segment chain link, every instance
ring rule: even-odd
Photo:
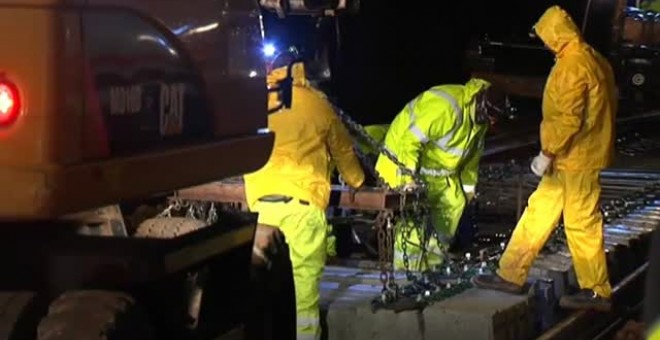
[[[374,227],[376,228],[378,243],[378,250],[380,271],[380,280],[382,284],[382,289],[383,293],[386,291],[388,282],[387,267],[388,260],[387,257],[387,252],[388,252],[386,244],[386,223],[385,212],[380,212],[376,218]]]

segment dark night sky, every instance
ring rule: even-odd
[[[486,0],[444,1],[428,6],[423,6],[431,1],[362,0],[361,13],[341,18],[342,38],[342,47],[332,89],[340,104],[362,123],[388,123],[411,98],[431,86],[446,83],[464,83],[469,76],[465,63],[465,52],[472,39],[488,33],[492,40],[524,41],[531,26],[547,7],[555,3],[562,3],[575,15],[581,18],[580,6],[575,4],[583,1],[567,0],[561,1],[527,0],[490,1]],[[286,39],[299,42],[311,37],[310,18],[298,17],[284,21],[267,18],[267,33],[270,38]],[[591,0],[597,2],[606,0]]]

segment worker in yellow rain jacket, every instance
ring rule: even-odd
[[[542,178],[536,190],[530,197],[526,208],[499,263],[498,274],[475,277],[474,284],[480,287],[515,292],[520,292],[532,262],[556,226],[563,212],[565,230],[579,284],[582,289],[578,294],[563,296],[559,304],[565,308],[593,308],[607,311],[610,307],[609,297],[611,293],[606,264],[603,235],[603,223],[599,208],[599,171],[610,164],[613,154],[615,114],[617,110],[616,88],[612,69],[607,60],[586,43],[569,15],[561,7],[553,6],[544,13],[534,27],[535,33],[556,56],[556,63],[548,78],[543,97],[543,119],[540,127],[541,151],[531,164],[532,171]]]
[[[488,126],[495,121],[497,114],[504,111],[505,98],[486,81],[479,79],[471,79],[464,85],[444,85],[432,87],[409,102],[392,122],[385,138],[384,145],[409,169],[421,175],[427,187],[427,195],[431,210],[431,222],[433,230],[438,236],[424,241],[410,222],[397,224],[395,235],[394,269],[425,270],[441,264],[443,260],[443,254],[455,232],[467,201],[474,195],[478,174],[478,167]],[[400,169],[382,153],[376,164],[376,171],[391,188],[413,187],[413,179],[401,173]],[[404,259],[405,254],[409,260],[407,268]]]
[[[292,69],[293,80],[292,107],[269,115],[268,128],[275,133],[275,144],[268,163],[259,170],[244,176],[246,197],[250,210],[258,213],[258,223],[278,227],[283,233],[289,246],[294,278],[297,315],[297,329],[298,339],[320,339],[319,312],[319,286],[325,261],[327,228],[325,210],[328,204],[331,189],[330,182],[330,159],[334,161],[341,175],[350,186],[358,189],[364,181],[364,173],[353,151],[352,140],[330,104],[322,94],[311,87],[305,78],[303,63],[296,63]],[[268,83],[272,84],[285,78],[287,72],[286,67],[274,69],[268,76]],[[276,99],[272,95],[269,99],[269,107],[276,106]]]

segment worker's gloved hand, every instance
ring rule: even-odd
[[[364,185],[361,185],[361,186],[357,188],[351,187],[349,189],[349,197],[350,203],[354,203],[355,201],[355,197],[356,193],[364,188]]]
[[[472,185],[463,185],[463,190],[466,196],[467,201],[469,202],[475,197],[476,191],[475,193],[476,186]]]
[[[270,266],[271,260],[271,256],[276,255],[282,248],[285,243],[284,235],[282,233],[278,228],[262,224],[258,224],[256,229],[254,243],[253,242],[252,261],[252,265],[263,265]]]
[[[542,152],[540,152],[533,160],[530,167],[532,172],[539,177],[541,177],[546,173],[552,162],[552,158],[551,158],[547,156]]]
[[[413,192],[419,189],[419,185],[418,184],[414,182],[412,182],[405,184],[403,187],[403,191],[408,192]]]

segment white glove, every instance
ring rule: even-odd
[[[542,177],[546,172],[550,165],[552,161],[552,159],[544,155],[541,151],[533,160],[530,167],[532,172],[539,177]]]
[[[464,192],[466,196],[468,201],[471,201],[473,197],[474,199],[475,194],[475,190],[476,186],[474,185],[463,185],[462,187]]]
[[[417,190],[418,188],[419,190],[419,186],[418,184],[414,182],[412,182],[405,184],[403,187],[403,191],[408,192],[412,192]]]

